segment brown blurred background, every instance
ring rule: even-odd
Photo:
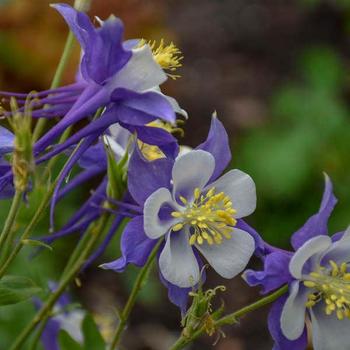
[[[331,222],[331,232],[339,231],[349,224],[350,195],[349,158],[350,141],[349,116],[349,52],[350,6],[348,1],[301,0],[297,1],[271,0],[183,0],[175,1],[147,0],[94,0],[89,14],[105,18],[112,12],[125,22],[125,38],[165,39],[176,43],[184,53],[183,68],[179,69],[180,79],[166,83],[164,90],[175,97],[190,116],[186,126],[186,137],[180,141],[193,147],[206,138],[211,114],[215,109],[227,128],[232,142],[233,165],[251,174],[257,183],[258,195],[258,208],[250,221],[268,242],[284,247],[288,246],[288,238],[310,215],[317,211],[323,188],[323,170],[332,177],[340,203]],[[0,0],[0,89],[16,91],[40,90],[48,88],[58,62],[67,33],[67,29],[62,19],[48,6],[50,2],[45,0]],[[180,315],[177,309],[168,302],[165,289],[159,283],[155,272],[132,315],[130,325],[124,339],[124,348],[135,350],[164,350],[174,340],[180,328]],[[115,319],[111,305],[123,306],[137,269],[130,268],[123,276],[92,268],[83,277],[83,287],[75,292],[83,305],[97,314],[107,334],[110,321]],[[241,324],[225,330],[226,336],[214,348],[220,350],[263,350],[273,348],[266,326],[267,308],[242,320]],[[227,284],[228,290],[222,294],[227,311],[232,311],[254,300],[258,295],[256,290],[248,289],[240,278],[226,282],[210,271],[207,285]],[[16,318],[20,309],[13,308],[8,317],[0,318],[0,334],[5,343],[18,331],[17,327],[9,327],[8,323]],[[64,79],[67,83],[73,80],[79,53],[77,46]],[[209,349],[215,339],[203,337],[189,349]],[[41,265],[52,259],[44,256],[33,263],[35,274],[42,276]],[[112,245],[107,254],[100,262],[108,261],[118,256]],[[50,276],[57,274],[57,265],[44,270]],[[57,256],[63,260],[66,254],[58,249]]]

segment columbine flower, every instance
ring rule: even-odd
[[[82,48],[82,57],[76,83],[67,86],[41,92],[32,96],[42,99],[36,104],[37,109],[33,111],[33,117],[49,117],[65,116],[62,120],[45,134],[35,145],[36,154],[44,151],[66,128],[82,119],[95,114],[97,110],[107,107],[105,111],[98,119],[91,122],[63,144],[58,146],[43,158],[46,159],[60,152],[85,137],[92,135],[86,142],[92,143],[112,124],[118,122],[123,126],[129,128],[131,132],[137,132],[139,138],[148,143],[153,144],[148,138],[156,139],[144,126],[157,118],[171,123],[175,123],[175,111],[184,114],[174,99],[164,95],[160,92],[159,85],[167,80],[167,75],[163,68],[172,70],[179,61],[178,52],[172,45],[170,50],[163,45],[153,54],[151,47],[145,43],[139,45],[138,39],[122,43],[123,27],[122,23],[118,18],[111,16],[105,21],[98,20],[100,26],[95,28],[86,14],[64,4],[53,5],[61,14],[78,40]],[[164,144],[164,138],[168,136],[168,142],[175,143],[170,134],[157,130],[161,135],[160,141]],[[16,96],[24,100],[25,94],[2,93],[5,95]],[[48,104],[50,108],[42,108]]]
[[[244,276],[250,286],[262,284],[264,293],[268,293],[286,283],[289,283],[289,295],[279,298],[272,307],[269,316],[269,328],[276,344],[275,349],[306,349],[307,343],[305,320],[309,318],[314,350],[345,350],[349,348],[349,338],[347,333],[350,326],[350,272],[349,268],[350,260],[350,228],[345,232],[329,238],[327,227],[328,219],[336,203],[336,199],[333,194],[331,181],[326,175],[326,184],[322,202],[319,212],[311,217],[302,228],[292,236],[292,243],[295,253],[275,249],[271,249],[264,262],[264,271],[247,271]]]
[[[53,309],[52,315],[49,319],[45,327],[41,337],[41,341],[45,350],[59,350],[60,348],[58,340],[59,332],[64,329],[70,336],[73,339],[80,344],[83,344],[83,336],[81,328],[83,320],[85,316],[85,312],[80,309],[69,309],[69,305],[71,304],[70,296],[66,293],[61,296],[55,305]],[[51,290],[55,290],[56,284],[50,282],[49,286]],[[41,307],[41,301],[37,299],[34,300],[37,307]]]
[[[229,162],[231,157],[226,131],[218,119],[214,116],[208,138],[205,142],[195,149],[173,160],[168,158],[163,158],[150,162],[145,159],[136,148],[129,163],[128,178],[128,190],[143,212],[131,220],[123,233],[121,243],[123,257],[102,267],[122,272],[128,263],[133,263],[141,267],[159,238],[164,237],[165,241],[159,256],[159,266],[162,277],[178,290],[171,292],[173,302],[183,305],[183,294],[179,293],[179,289],[195,286],[200,278],[200,260],[199,253],[204,256],[210,265],[223,277],[232,278],[244,269],[255,249],[254,239],[245,231],[239,228],[237,221],[253,212],[256,204],[255,186],[253,180],[246,174],[239,170],[232,170],[218,178]]]

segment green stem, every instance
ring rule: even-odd
[[[41,202],[39,207],[32,218],[21,237],[20,237],[19,241],[5,262],[1,265],[0,272],[0,279],[4,275],[12,261],[14,260],[24,245],[23,241],[29,237],[47,207],[49,203],[56,186],[59,179],[63,172],[64,166],[53,183],[50,186]],[[81,140],[71,154],[66,163],[68,163],[75,154],[79,149],[82,143]]]
[[[3,244],[7,241],[9,236],[11,236],[11,234],[17,215],[19,211],[22,200],[23,192],[18,190],[16,190],[14,197],[12,201],[11,207],[4,226],[0,236],[0,249],[2,248]]]
[[[247,314],[256,310],[274,301],[284,294],[288,291],[288,285],[284,285],[283,287],[251,304],[244,307],[235,312],[225,316],[215,321],[213,326],[217,329],[225,325],[231,325],[236,323],[239,319]],[[170,350],[178,350],[182,349],[187,345],[200,336],[205,332],[205,326],[203,326],[189,336],[185,336],[182,334],[180,338],[174,343]]]
[[[24,329],[9,350],[17,350],[22,349],[24,344],[32,332],[37,326],[41,322],[45,319],[52,309],[56,302],[63,293],[68,285],[74,278],[80,270],[87,258],[95,244],[98,241],[100,233],[105,227],[108,218],[108,214],[104,214],[97,222],[91,224],[86,234],[90,238],[86,241],[86,245],[82,251],[79,257],[75,263],[72,267],[62,278],[56,290],[51,294],[46,302],[40,309],[29,324]]]
[[[65,46],[58,65],[53,79],[50,88],[51,89],[57,88],[60,84],[63,74],[68,62],[73,50],[74,45],[74,34],[70,31],[66,40]],[[35,127],[33,134],[33,142],[37,141],[40,136],[48,119],[44,118],[40,118]]]
[[[149,257],[146,263],[142,268],[139,273],[136,280],[130,295],[125,306],[120,315],[119,323],[113,337],[113,339],[108,349],[113,350],[117,347],[120,341],[122,333],[125,329],[129,316],[136,302],[137,297],[139,293],[142,288],[151,266],[157,254],[159,247],[161,243],[161,239],[154,248]]]

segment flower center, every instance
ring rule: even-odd
[[[318,270],[309,274],[305,280],[304,278],[304,285],[309,288],[316,290],[308,295],[308,300],[305,305],[310,308],[322,300],[325,302],[325,313],[330,316],[334,311],[339,320],[350,317],[350,274],[347,270],[348,268],[345,262],[339,265],[337,265],[334,261],[330,260],[329,263],[332,269],[328,269],[320,266]]]
[[[168,46],[164,44],[164,39],[161,40],[158,46],[156,41],[148,41],[142,39],[138,46],[141,47],[146,44],[148,44],[152,51],[154,58],[159,65],[165,70],[172,72],[176,71],[176,69],[182,66],[181,62],[183,58],[181,51],[177,48],[175,44],[171,42]],[[168,72],[168,76],[175,80],[180,77],[179,75],[169,74]]]
[[[183,212],[177,211],[172,212],[173,217],[182,219],[182,221],[172,227],[172,231],[179,231],[186,225],[192,226],[191,235],[189,241],[191,245],[197,243],[201,245],[206,240],[210,246],[214,243],[221,244],[224,236],[227,240],[231,238],[232,227],[236,225],[236,220],[232,217],[236,212],[229,197],[223,192],[216,193],[214,186],[204,194],[201,193],[199,188],[194,189],[194,199],[192,203],[189,203],[184,197],[180,196],[180,199],[186,208]]]

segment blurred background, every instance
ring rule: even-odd
[[[248,220],[269,243],[288,248],[290,235],[303,224],[308,217],[317,211],[323,191],[323,171],[331,175],[339,202],[330,224],[330,232],[342,231],[349,223],[350,197],[350,78],[348,72],[350,53],[350,2],[345,0],[294,0],[182,0],[172,1],[150,0],[95,0],[89,14],[105,18],[112,12],[125,22],[125,38],[138,37],[174,41],[184,53],[183,67],[178,72],[183,77],[166,83],[164,90],[177,99],[190,116],[185,128],[186,135],[180,142],[194,147],[206,138],[212,112],[216,110],[227,129],[232,143],[233,158],[232,165],[249,173],[256,181],[258,193],[258,205],[256,213]],[[49,6],[50,0],[0,0],[0,89],[21,92],[48,89],[62,50],[67,33],[63,20]],[[177,336],[180,328],[180,313],[167,299],[166,291],[160,283],[156,271],[141,295],[124,338],[124,349],[141,350],[162,350],[167,348]],[[81,276],[82,286],[72,291],[76,300],[93,313],[107,337],[115,321],[114,306],[122,307],[138,270],[131,267],[122,275],[91,268]],[[213,347],[219,350],[271,349],[272,343],[266,327],[267,308],[242,320],[240,327],[225,329],[226,336]],[[30,275],[40,284],[59,275],[71,248],[77,242],[73,238],[57,242],[53,252],[45,252],[28,261],[29,248],[12,269],[18,274]],[[4,308],[0,315],[0,350],[7,349],[9,342],[33,314],[34,309],[28,302]],[[213,273],[209,273],[207,287],[225,283],[228,288],[221,296],[225,302],[227,311],[232,311],[258,298],[258,291],[247,288],[240,278],[228,282],[221,279]],[[58,225],[66,220],[79,203],[78,199],[91,189],[83,187],[58,208]],[[63,79],[67,83],[73,80],[79,53],[78,46]],[[215,339],[203,337],[189,349],[210,349]],[[19,225],[23,224],[35,209],[37,198],[31,198],[27,209],[23,211]],[[119,257],[117,240],[111,246],[100,263]],[[44,221],[37,229],[37,235],[47,234],[48,223]],[[0,202],[0,220],[6,215],[8,203]],[[259,267],[258,262],[253,262],[252,266]]]

